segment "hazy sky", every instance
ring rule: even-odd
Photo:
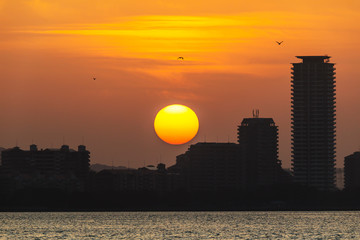
[[[277,1],[259,0],[250,1],[232,0],[131,0],[0,0],[0,147],[13,147],[17,143],[26,150],[33,141],[39,148],[58,147],[64,142],[74,148],[84,142],[91,152],[91,162],[119,165],[134,167],[162,162],[169,166],[175,163],[175,156],[186,151],[190,143],[201,141],[236,142],[237,127],[244,117],[251,117],[253,109],[260,109],[260,117],[272,117],[279,127],[280,155],[284,167],[290,167],[290,63],[300,61],[294,57],[300,55],[329,55],[336,64],[337,84],[337,167],[343,167],[343,157],[360,149],[360,76],[358,55],[360,51],[360,1],[310,0]],[[154,133],[153,122],[157,112],[168,104],[185,104],[197,113],[200,123],[199,133],[189,144],[174,146],[162,142]],[[279,46],[274,42],[284,40],[283,45]],[[184,61],[176,60],[183,55]]]

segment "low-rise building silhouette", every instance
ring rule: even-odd
[[[170,190],[167,184],[167,172],[164,164],[158,164],[157,167],[151,165],[137,169],[109,169],[103,170],[95,174],[93,182],[93,190],[97,192],[119,192],[123,191],[140,192],[161,192],[170,191]]]
[[[136,174],[137,170],[133,169],[106,169],[98,172],[94,175],[92,190],[98,192],[109,192],[130,191],[136,191]]]
[[[174,188],[183,188],[188,191],[215,191],[238,190],[242,189],[241,174],[241,162],[239,150],[239,146],[234,143],[213,143],[201,142],[190,146],[186,153],[178,156],[176,165],[169,168],[169,171],[178,172],[182,182],[181,187],[177,186]]]
[[[360,190],[360,152],[354,152],[354,153],[350,155],[345,157],[344,165],[345,183],[345,189],[348,190],[353,190],[357,189]]]
[[[32,144],[29,150],[23,150],[18,147],[3,150],[1,154],[2,156],[1,175],[6,178],[16,179],[16,184],[15,188],[22,188],[27,186],[36,187],[71,188],[80,189],[84,189],[87,179],[89,171],[89,157],[90,152],[86,150],[86,146],[80,145],[78,147],[78,151],[69,148],[69,146],[65,145],[58,149],[50,148],[38,150],[36,145]]]

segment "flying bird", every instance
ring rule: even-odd
[[[282,41],[280,42],[276,41],[277,44],[280,45],[284,42]]]
[[[184,58],[183,57],[179,57],[176,59],[180,60],[184,60]]]
[[[94,78],[93,76],[93,80],[96,80],[95,76]]]

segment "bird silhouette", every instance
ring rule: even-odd
[[[93,80],[96,80],[95,76],[94,78],[93,76]]]
[[[284,42],[282,41],[280,42],[276,41],[277,44],[280,45]]]
[[[184,58],[183,57],[179,57],[176,59],[180,60],[184,60]]]

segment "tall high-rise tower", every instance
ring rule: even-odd
[[[335,72],[334,63],[329,62],[329,56],[296,56],[304,61],[300,63],[293,63],[292,81],[291,90],[292,116],[291,120],[292,128],[292,168],[295,182],[306,186],[313,187],[322,190],[329,190],[334,189],[335,185],[335,84]]]

